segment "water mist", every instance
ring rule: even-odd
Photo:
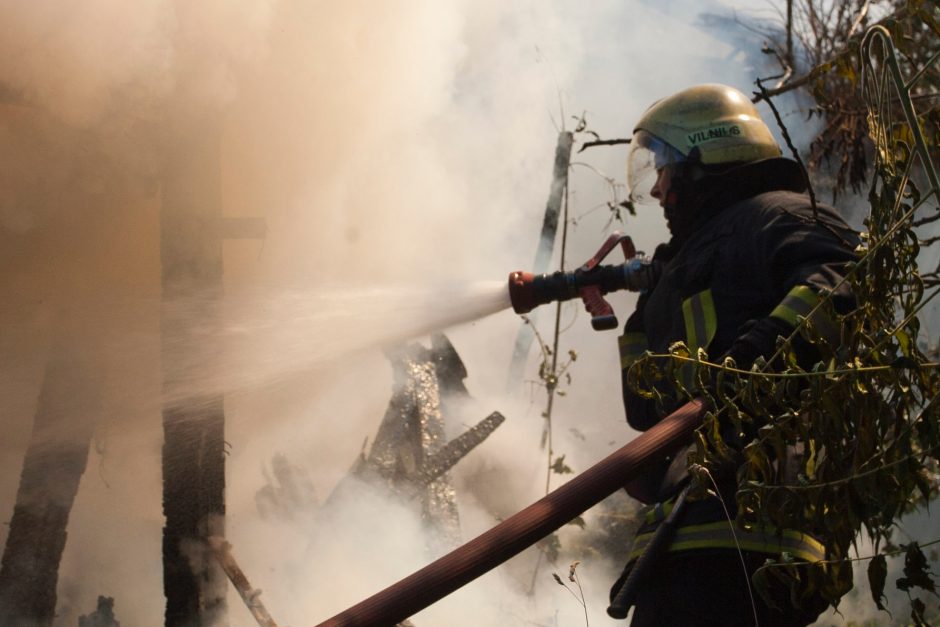
[[[164,339],[164,359],[172,359],[177,373],[172,392],[177,397],[169,400],[231,392],[275,382],[306,372],[347,355],[372,348],[389,349],[406,340],[475,320],[508,308],[510,304],[506,283],[501,281],[441,285],[431,288],[405,287],[355,287],[309,290],[231,290],[218,299],[210,295],[194,295],[164,302],[164,315],[172,321],[173,334]],[[205,312],[217,308],[222,309],[218,325],[205,322],[215,318]],[[211,370],[204,367],[206,354],[214,354]],[[198,362],[187,363],[187,355],[198,355]]]

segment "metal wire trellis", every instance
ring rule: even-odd
[[[931,69],[940,69],[940,51],[934,54],[924,65],[913,72],[910,79],[905,79],[891,34],[884,26],[877,25],[868,30],[861,43],[863,77],[862,84],[862,94],[868,110],[870,134],[875,144],[876,152],[876,168],[885,168],[893,172],[897,170],[911,171],[916,165],[922,170],[930,187],[921,197],[923,201],[933,195],[940,203],[940,180],[923,133],[924,115],[915,108],[912,96],[915,87],[929,74]],[[902,109],[903,123],[896,118],[892,109],[898,103]]]

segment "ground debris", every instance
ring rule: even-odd
[[[112,597],[98,596],[97,601],[97,608],[92,614],[79,616],[79,627],[120,627],[120,622],[116,620],[114,613],[114,600]]]

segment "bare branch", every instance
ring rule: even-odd
[[[940,214],[935,214],[930,216],[929,216],[913,221],[912,224],[913,227],[918,227],[933,223],[940,220]]]
[[[597,146],[607,146],[612,145],[627,144],[631,143],[631,139],[627,138],[619,138],[621,139],[597,140],[584,143],[578,151],[578,153],[583,152],[587,148]]]
[[[778,85],[778,87],[785,83],[791,74],[794,63],[793,38],[793,0],[787,0],[786,33],[786,63],[784,64],[785,70],[785,77]]]
[[[762,53],[774,55],[781,66],[783,70],[783,73],[777,76],[771,77],[767,77],[763,80],[769,80],[772,78],[779,78],[775,88],[778,88],[784,85],[792,77],[793,71],[792,64],[787,60],[793,57],[789,54],[785,57],[778,52],[775,48],[766,45],[761,49]],[[792,43],[788,41],[788,45]]]
[[[855,20],[852,25],[847,35],[847,40],[851,39],[855,34],[867,15],[870,7],[870,0],[866,0],[863,6]]]
[[[794,90],[807,84],[829,71],[832,63],[836,59],[833,59],[813,68],[810,72],[779,87],[768,89],[764,88],[761,92],[755,93],[751,100],[755,104],[761,101],[767,101],[771,98],[784,93]],[[843,51],[837,58],[847,53]]]
[[[816,65],[807,73],[781,86],[765,90],[753,96],[752,102],[756,103],[801,87],[815,80],[830,70],[835,62],[848,55],[852,50],[851,43],[860,39],[862,33],[857,33],[846,41],[841,50],[833,54],[825,61],[820,61],[818,55],[821,54],[817,46],[817,54]],[[900,20],[909,16],[910,10],[904,7],[880,20],[876,24],[882,24],[890,20]],[[818,18],[810,19],[812,31],[816,32],[817,28],[815,23]],[[815,15],[815,11],[810,7],[811,14]],[[803,43],[805,48],[809,49],[805,41]]]
[[[818,220],[818,212],[816,198],[807,170],[797,150],[794,145],[787,129],[783,122],[779,112],[768,95],[766,95],[767,91],[763,85],[761,79],[757,79],[756,83],[761,92],[764,96],[764,99],[770,107],[773,113],[784,138],[794,157],[800,167],[810,198],[814,219]]]

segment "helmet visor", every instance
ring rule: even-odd
[[[631,147],[627,162],[627,180],[630,198],[635,204],[658,204],[657,200],[651,195],[651,191],[657,181],[659,171],[665,168],[670,167],[685,160],[684,156],[676,149],[654,135],[641,129],[635,132],[631,141]]]

